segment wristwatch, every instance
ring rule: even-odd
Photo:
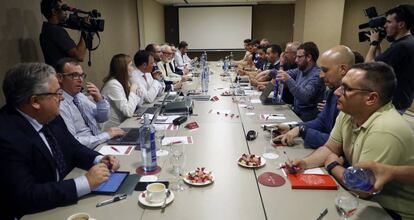
[[[374,46],[378,46],[379,44],[379,42],[375,40],[373,41],[372,42],[371,40],[370,45]]]
[[[299,136],[303,138],[304,138],[306,129],[306,126],[302,124],[299,126]]]
[[[340,164],[336,161],[332,161],[334,162],[329,163],[326,168],[327,172],[331,175],[332,175],[332,168],[333,170],[336,166],[340,166]]]

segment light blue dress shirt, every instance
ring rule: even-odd
[[[71,134],[82,144],[89,148],[93,148],[102,143],[106,141],[111,138],[107,132],[102,132],[97,135],[93,135],[91,130],[86,123],[81,114],[78,108],[73,101],[73,97],[64,91],[63,95],[65,99],[60,103],[60,114],[64,120],[67,127]],[[92,102],[89,98],[82,93],[79,93],[75,95],[81,103],[85,112],[94,124],[98,127],[97,123],[102,123],[107,121],[109,117],[110,109],[109,104],[107,100],[103,99],[96,103]]]

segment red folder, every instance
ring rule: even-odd
[[[329,175],[325,174],[305,174],[299,173],[301,174],[288,174],[288,179],[290,180],[292,187],[292,189],[318,189],[337,190],[338,186],[334,179]]]

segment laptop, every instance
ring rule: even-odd
[[[170,92],[168,91],[166,95],[165,95],[161,105],[157,104],[153,104],[155,105],[151,107],[146,107],[142,106],[137,108],[134,113],[134,115],[138,117],[142,117],[145,114],[153,114],[163,106],[166,101],[171,100],[175,100],[177,96],[172,94],[170,98]]]
[[[270,81],[266,86],[262,93],[261,92],[260,99],[263,105],[282,105],[286,104],[282,101],[278,103],[276,103],[274,102],[272,97],[269,97],[270,93],[274,90],[274,86]]]
[[[124,136],[118,137],[113,138],[107,141],[107,144],[110,145],[134,145],[139,146],[139,129],[142,127],[140,126],[137,128],[122,128],[126,133]],[[162,105],[155,111],[150,123],[153,124],[158,116],[160,112]],[[165,97],[163,102],[164,103],[165,101]]]

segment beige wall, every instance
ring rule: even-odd
[[[294,39],[304,42],[308,41],[312,41],[316,43],[321,53],[326,50],[340,43],[342,27],[342,22],[345,0],[298,0],[295,15],[295,32]]]
[[[165,43],[164,16],[164,6],[154,0],[138,0],[138,5],[143,8],[138,9],[140,13],[140,33],[142,33],[141,44],[141,48],[145,48],[146,45],[150,43]]]
[[[306,0],[296,0],[295,6],[294,23],[293,28],[294,26],[293,39],[295,41],[297,41],[302,42],[303,40],[304,29],[305,15]]]
[[[286,42],[292,41],[293,35],[293,25],[295,5],[293,4],[264,4],[253,7],[253,17],[252,30],[253,38],[258,39],[265,38],[269,39],[271,43],[275,43],[284,46]]]
[[[136,0],[91,0],[87,1],[77,0],[67,0],[66,3],[72,6],[86,10],[97,9],[102,13],[102,18],[105,19],[105,29],[101,36],[101,45],[96,51],[92,52],[92,67],[87,67],[87,55],[85,61],[82,65],[88,76],[87,80],[96,83],[99,87],[102,86],[102,78],[107,74],[110,60],[115,53],[124,53],[132,55],[136,52],[139,46],[138,35],[138,28],[136,5]],[[39,36],[43,19],[44,19],[40,12],[40,1],[13,0],[15,1],[5,1],[0,9],[0,82],[2,84],[5,73],[11,66],[21,62],[43,62],[43,55],[39,43]],[[80,35],[78,31],[68,31],[77,44]],[[0,106],[4,104],[4,97],[1,89],[0,96]]]

